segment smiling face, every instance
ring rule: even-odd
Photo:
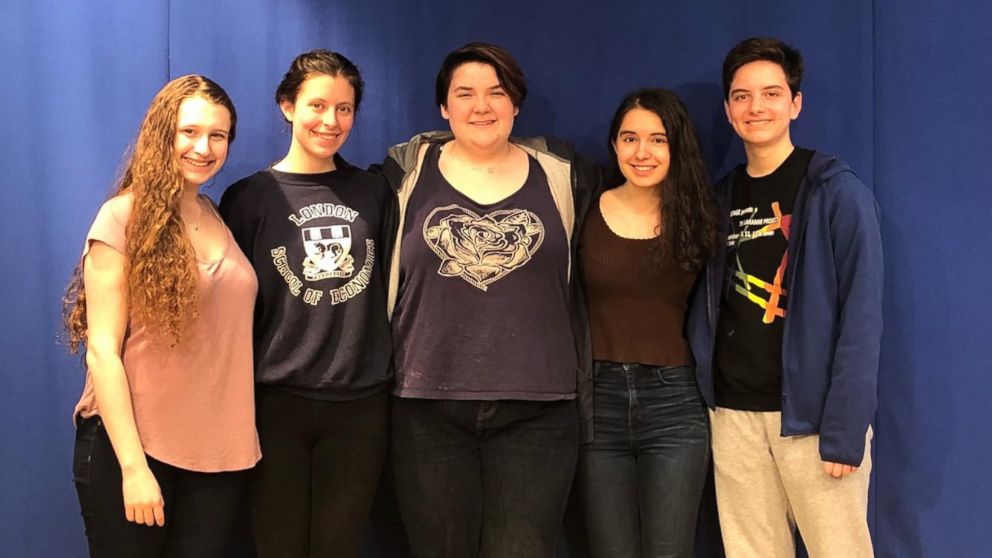
[[[663,182],[668,173],[670,165],[670,156],[668,136],[661,118],[653,112],[639,107],[634,107],[623,117],[614,145],[618,165],[628,184],[640,188],[656,188]]]
[[[284,100],[279,104],[284,116],[292,124],[293,138],[286,160],[289,172],[311,173],[328,171],[334,169],[332,157],[344,144],[354,124],[355,90],[345,77],[315,74],[306,79],[299,88],[295,102]]]
[[[440,107],[442,117],[449,121],[450,127],[457,141],[465,143],[479,150],[491,150],[501,147],[508,141],[518,109],[502,87],[493,66],[476,62],[467,62],[457,67],[453,72],[447,97],[446,103]]]
[[[789,131],[791,121],[799,116],[802,106],[802,95],[798,91],[794,98],[791,94],[785,73],[780,65],[769,61],[755,61],[741,66],[734,75],[725,105],[726,114],[731,125],[748,147],[788,148],[792,146]]]
[[[212,102],[201,96],[193,96],[183,100],[179,105],[174,150],[178,165],[187,186],[198,187],[212,178],[222,167],[227,157],[231,124],[231,113],[226,107]]]

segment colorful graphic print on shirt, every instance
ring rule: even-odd
[[[545,233],[544,225],[535,213],[522,209],[500,210],[481,215],[457,205],[449,205],[434,209],[424,221],[423,236],[427,244],[441,260],[437,274],[446,277],[459,277],[482,291],[487,291],[489,285],[503,278],[529,261],[542,245]]]
[[[735,232],[729,235],[727,241],[728,250],[733,254],[733,269],[732,278],[734,291],[763,309],[762,322],[769,325],[777,318],[785,318],[785,298],[788,294],[784,284],[784,278],[788,263],[787,243],[789,238],[791,221],[791,215],[783,215],[778,202],[771,202],[771,217],[759,217],[759,208],[753,207],[732,210],[730,216]],[[773,277],[770,282],[748,272],[746,260],[742,255],[744,244],[772,240],[778,232],[783,240],[782,257]]]
[[[297,250],[287,250],[286,246],[279,246],[269,251],[273,264],[294,296],[303,295],[304,302],[315,307],[324,299],[334,305],[342,303],[362,293],[370,283],[375,260],[375,240],[365,239],[365,262],[355,274],[355,258],[352,254],[353,243],[351,226],[341,222],[352,223],[360,216],[358,211],[341,204],[321,203],[308,205],[288,216],[288,220],[300,228],[300,240],[305,256],[297,262],[291,262],[288,254],[301,252]],[[296,264],[302,268],[303,279],[311,284],[331,279],[351,279],[341,287],[326,289],[306,286],[294,270]]]

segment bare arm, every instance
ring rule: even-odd
[[[123,481],[124,511],[128,521],[148,525],[164,525],[164,503],[159,485],[149,468],[137,431],[129,388],[121,357],[121,349],[127,325],[128,308],[124,292],[125,272],[125,256],[101,241],[94,241],[84,261],[84,280],[88,322],[86,363],[93,382],[99,413],[105,426],[121,468]]]

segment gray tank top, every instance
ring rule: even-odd
[[[449,184],[438,168],[441,145],[430,145],[418,181],[409,199],[402,238],[399,296],[392,321],[396,369],[395,395],[412,398],[476,400],[561,400],[575,397],[577,360],[568,311],[568,274],[569,250],[564,227],[541,166],[531,157],[527,180],[517,192],[496,204],[478,205]]]

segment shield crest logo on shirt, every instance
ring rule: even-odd
[[[304,246],[307,257],[304,261],[304,277],[309,280],[316,280],[334,277],[349,277],[354,271],[354,259],[350,254],[352,243],[350,225],[333,225],[330,226],[302,228]]]

